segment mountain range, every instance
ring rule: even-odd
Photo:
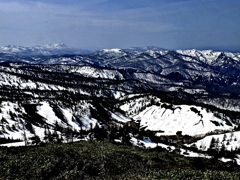
[[[82,66],[90,66],[96,68],[102,68],[114,70],[123,75],[125,79],[137,80],[143,82],[154,89],[166,91],[180,91],[197,97],[200,93],[202,97],[197,100],[203,102],[211,96],[211,99],[217,102],[207,102],[224,109],[233,109],[237,111],[239,110],[238,103],[233,101],[239,98],[240,70],[240,53],[221,52],[210,50],[184,50],[170,51],[155,47],[147,47],[123,49],[103,49],[95,52],[81,53],[78,51],[72,49],[61,43],[44,46],[45,47],[36,46],[32,48],[26,48],[14,46],[9,46],[15,48],[9,48],[3,47],[1,48],[3,53],[0,54],[0,62],[3,63],[9,62],[33,64],[50,64]],[[231,101],[231,104],[221,100],[217,100],[221,97],[227,97],[227,99]],[[44,48],[44,57],[42,52]],[[33,52],[29,54],[25,52]],[[46,54],[51,54],[47,56]]]
[[[50,44],[43,46],[38,46],[28,47],[12,45],[4,46],[0,47],[0,53],[13,54],[23,55],[27,56],[40,55],[49,56],[47,55],[65,54],[85,54],[90,52],[92,51],[79,49],[69,47],[63,43],[53,43],[55,44]]]
[[[37,135],[44,141],[47,135],[55,133],[59,136],[64,134],[63,138],[67,138],[66,131],[76,132],[74,138],[84,138],[99,137],[99,128],[107,139],[115,129],[114,139],[119,141],[124,139],[118,128],[123,127],[124,134],[128,136],[132,142],[136,139],[143,140],[143,137],[148,137],[154,142],[162,142],[159,138],[176,136],[180,134],[192,137],[191,143],[196,143],[201,150],[201,146],[196,139],[203,139],[210,136],[234,132],[236,137],[236,141],[240,141],[238,134],[240,127],[240,109],[239,105],[240,99],[240,53],[224,52],[209,50],[168,50],[156,47],[140,47],[125,49],[104,49],[96,51],[77,50],[60,43],[44,46],[25,47],[17,46],[5,46],[0,48],[0,127],[0,136],[4,138],[23,139],[28,140]],[[231,143],[225,146],[232,147]],[[208,137],[207,144],[211,142]]]

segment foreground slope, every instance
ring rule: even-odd
[[[8,148],[0,147],[0,164],[1,168],[0,172],[0,176],[5,179],[70,179],[68,180],[75,179],[201,179],[224,179],[227,177],[230,179],[239,179],[239,167],[233,164],[226,164],[219,161],[200,158],[186,158],[166,151],[160,148],[154,149],[144,149],[132,146],[113,144],[108,142],[94,141],[81,141],[70,144],[60,144],[32,147],[24,147]]]

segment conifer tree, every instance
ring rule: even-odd
[[[211,140],[209,148],[211,149],[215,148],[216,141],[214,137],[211,139]]]
[[[227,134],[224,134],[223,139],[223,141],[226,141],[227,136],[225,135]]]

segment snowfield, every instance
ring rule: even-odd
[[[234,131],[236,132],[231,132],[223,134],[211,135],[207,136],[204,138],[200,140],[195,143],[194,143],[197,147],[197,148],[202,150],[205,151],[210,147],[211,140],[214,138],[216,140],[218,140],[217,146],[220,150],[223,145],[224,145],[226,149],[226,150],[230,151],[235,150],[235,149],[240,147],[240,131]],[[191,146],[192,144],[188,145]]]
[[[177,131],[181,131],[185,135],[192,135],[190,136],[198,135],[202,135],[212,131],[219,130],[230,130],[234,128],[231,124],[231,126],[227,125],[224,121],[214,116],[213,113],[207,113],[206,110],[202,110],[201,107],[182,105],[175,107],[175,110],[167,109],[163,107],[155,106],[148,107],[143,111],[133,117],[136,120],[140,120],[142,126],[146,126],[150,130],[156,131],[160,130],[164,131],[163,135],[175,135]],[[192,111],[191,108],[197,109],[201,113],[199,115]],[[213,121],[219,125],[214,125]]]
[[[122,75],[118,71],[114,70],[98,69],[93,67],[87,66],[82,66],[84,67],[80,67],[76,69],[71,69],[70,72],[78,73],[86,77],[97,78],[112,79],[116,79],[116,78],[120,80],[123,80],[124,79]]]
[[[203,135],[209,132],[220,131],[232,130],[235,126],[228,117],[227,121],[215,116],[214,113],[208,111],[202,107],[185,105],[172,105],[164,103],[159,103],[161,101],[155,97],[149,97],[147,98],[140,98],[136,99],[132,102],[124,104],[120,108],[125,111],[136,121],[140,122],[141,127],[146,127],[146,129],[153,131],[163,131],[162,133],[158,133],[158,135],[176,135],[176,132],[181,131],[183,135],[191,135],[189,136]],[[149,106],[151,99],[158,102],[159,105],[153,105]]]

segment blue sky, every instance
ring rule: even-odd
[[[20,45],[24,46],[43,45],[54,43],[62,42],[72,47],[76,47],[85,49],[114,48],[124,48],[140,46],[156,46],[168,49],[215,49],[233,51],[240,51],[240,0],[35,0],[0,0],[0,46],[9,45]]]

